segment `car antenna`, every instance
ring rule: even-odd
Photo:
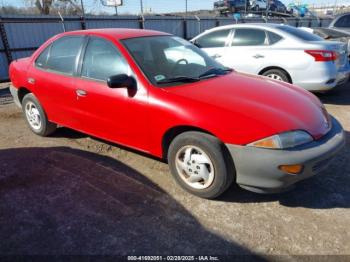
[[[66,28],[64,23],[64,19],[61,14],[59,10],[58,13],[58,14],[60,17],[63,29],[64,32],[66,32]]]

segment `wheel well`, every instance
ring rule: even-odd
[[[20,102],[21,104],[22,102],[22,101],[25,95],[29,93],[31,93],[31,91],[24,87],[22,87],[18,89],[18,98]]]
[[[291,77],[289,73],[284,69],[280,67],[274,66],[269,67],[265,68],[259,72],[259,75],[263,75],[266,72],[270,70],[277,69],[275,70],[280,70],[286,73],[287,76],[290,83],[292,84],[293,82]]]
[[[194,131],[202,132],[211,135],[215,136],[214,135],[207,131],[203,129],[191,126],[177,126],[168,130],[164,135],[162,141],[162,158],[165,160],[167,160],[167,156],[169,147],[172,141],[179,135],[185,132]]]

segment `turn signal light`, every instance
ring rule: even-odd
[[[299,174],[303,171],[304,167],[303,165],[283,165],[279,166],[279,169],[284,172],[287,173],[295,175]]]
[[[256,147],[267,148],[278,148],[280,147],[278,143],[274,138],[275,137],[272,137],[258,141],[254,143],[251,144]]]

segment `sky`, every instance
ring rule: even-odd
[[[155,13],[173,12],[184,11],[185,9],[185,0],[143,0],[144,11],[151,11]],[[114,13],[116,9],[109,7],[105,7],[101,4],[101,0],[83,0],[85,8],[88,12],[99,10],[110,13]],[[140,12],[140,0],[124,0],[124,6],[118,8],[120,13],[130,13],[134,14]],[[212,9],[214,0],[188,0],[188,8],[191,12],[191,10],[207,9]],[[350,4],[350,0],[297,0],[303,3],[313,5],[329,4],[330,5],[335,3],[342,4]],[[0,0],[0,5],[8,5],[10,4],[18,7],[23,6],[25,2],[30,2],[27,0]],[[290,0],[282,0],[286,5],[290,3],[296,1]]]

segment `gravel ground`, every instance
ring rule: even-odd
[[[276,195],[261,195],[248,192],[233,185],[219,200],[211,201],[197,198],[181,190],[172,179],[167,166],[155,159],[98,140],[65,128],[60,128],[53,137],[43,138],[33,135],[26,126],[20,110],[8,98],[7,90],[0,87],[0,255],[45,254],[51,255],[68,254],[117,254],[121,255],[142,254],[154,255],[159,254],[213,254],[217,255],[232,254],[255,254],[259,258],[297,260],[290,255],[350,255],[350,143],[324,173],[300,183],[293,191]],[[350,83],[332,92],[319,96],[329,110],[343,125],[350,139]],[[348,261],[350,257],[339,256],[332,259]],[[265,257],[269,255],[285,255],[281,257]]]

